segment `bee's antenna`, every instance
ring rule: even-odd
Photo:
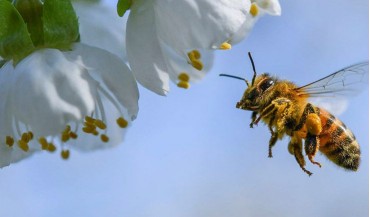
[[[247,86],[249,86],[249,82],[245,79],[241,77],[236,76],[227,74],[219,74],[219,76],[229,77],[237,79],[242,80],[246,82]]]
[[[257,74],[256,71],[254,62],[252,57],[251,52],[248,52],[249,57],[253,68],[254,74],[252,80],[252,87],[254,84],[254,82]]]

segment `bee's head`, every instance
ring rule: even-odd
[[[244,93],[242,98],[238,103],[237,101],[236,107],[240,109],[255,111],[259,110],[261,105],[263,104],[264,97],[265,95],[275,83],[276,82],[276,78],[271,77],[269,74],[265,73],[262,74],[257,76],[253,59],[252,58],[250,51],[248,54],[251,61],[254,73],[251,83],[247,80],[243,78],[235,76],[224,74],[220,74],[220,76],[225,76],[243,80],[247,83],[247,88]]]
[[[260,107],[264,99],[263,95],[264,96],[276,82],[276,79],[272,77],[266,73],[253,77],[252,83],[250,84],[246,81],[248,86],[243,95],[242,99],[238,102],[237,101],[236,107],[240,109],[256,111],[259,110]]]

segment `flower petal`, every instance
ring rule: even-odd
[[[127,23],[126,42],[128,59],[129,59],[130,66],[138,82],[145,87],[154,92],[160,95],[165,95],[169,90],[169,81],[168,68],[167,68],[157,35],[158,34],[154,22],[154,11],[151,5],[151,1],[145,1],[141,4],[140,10],[135,8],[136,1],[134,1]]]
[[[94,109],[94,89],[90,87],[95,85],[93,81],[88,75],[85,69],[74,63],[67,60],[61,51],[54,49],[43,49],[33,53],[19,63],[16,67],[14,71],[11,94],[10,99],[13,111],[16,117],[27,126],[31,126],[33,131],[38,134],[43,135],[54,135],[61,132],[69,122],[80,120],[86,115],[91,113]]]
[[[280,4],[278,0],[255,0],[251,2],[256,2],[257,4],[262,10],[270,15],[279,16],[281,15],[281,8]]]
[[[93,2],[83,1],[85,2],[77,1],[79,2],[73,1],[74,10],[75,9],[79,19],[79,26],[81,41],[86,44],[104,49],[116,55],[126,61],[127,57],[125,50],[126,47],[124,38],[125,30],[126,18],[124,18],[117,16],[115,8],[109,7],[104,5],[100,2]]]
[[[134,77],[132,73],[128,67],[123,61],[113,54],[105,50],[99,48],[93,47],[79,43],[74,44],[73,51],[65,53],[66,56],[73,59],[81,58],[82,62],[88,69],[90,74],[98,81],[103,81],[98,85],[105,85],[118,100],[122,106],[126,108],[131,119],[135,119],[137,115],[138,111],[138,102],[139,94],[137,85]],[[100,79],[95,78],[97,75]]]
[[[195,47],[200,48],[211,49],[218,46],[230,38],[238,31],[243,24],[248,14],[251,5],[251,1],[229,0],[221,0],[217,1],[211,0],[184,0],[180,1],[166,0],[159,0],[154,2],[155,16],[155,20],[158,34],[161,39],[171,47],[179,51]],[[133,6],[131,13],[136,13]]]

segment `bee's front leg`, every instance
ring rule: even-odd
[[[278,137],[278,132],[275,132],[272,127],[272,125],[273,119],[271,119],[269,124],[269,128],[271,135],[269,142],[269,148],[268,157],[270,158],[274,157],[272,155],[272,147],[276,144]]]
[[[254,122],[256,121],[258,113],[257,111],[253,111],[252,114],[251,118],[252,120],[249,126],[251,127],[249,128],[253,128]]]

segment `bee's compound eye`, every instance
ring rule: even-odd
[[[268,88],[274,84],[274,81],[271,79],[267,79],[265,80],[260,84],[259,88],[263,91],[267,90]]]

